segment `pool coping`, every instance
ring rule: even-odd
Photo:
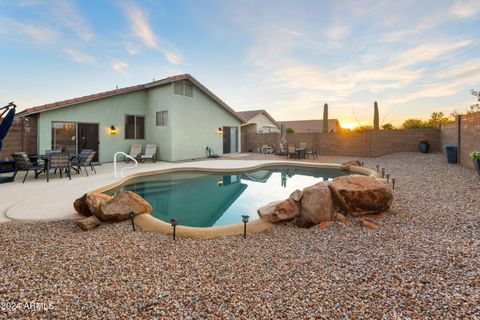
[[[156,174],[175,172],[195,171],[199,172],[222,173],[227,171],[234,173],[260,169],[266,167],[270,167],[290,165],[301,167],[338,169],[342,168],[341,164],[297,162],[291,161],[273,161],[240,168],[208,168],[192,166],[150,170],[131,174],[121,179],[91,191],[92,192],[102,193],[118,186],[134,178]],[[244,225],[241,223],[228,225],[208,227],[202,227],[176,226],[176,236],[183,237],[202,239],[211,239],[226,236],[244,234]],[[134,222],[142,231],[172,234],[173,230],[172,225],[154,217],[149,213],[147,214],[139,214],[133,218]],[[271,228],[274,225],[260,218],[247,223],[246,234],[252,234],[262,232]],[[364,167],[356,166],[350,166],[349,172],[380,178],[380,174],[373,170]]]

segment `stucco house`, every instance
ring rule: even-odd
[[[293,129],[295,133],[319,133],[323,132],[323,120],[298,120],[294,121],[281,121],[287,126],[285,127]],[[336,119],[328,119],[328,133],[338,133],[340,129],[340,122]]]
[[[241,142],[240,131],[241,125],[247,121],[190,74],[183,74],[140,85],[118,89],[30,108],[21,112],[19,116],[29,120],[37,129],[37,153],[44,153],[46,149],[65,148],[72,154],[87,148],[98,151],[99,162],[113,162],[113,155],[118,151],[128,152],[132,143],[151,144],[157,144],[159,160],[173,161],[205,157],[207,146],[215,153],[220,155],[239,151]]]
[[[250,110],[248,111],[241,111],[237,112],[248,122],[242,125],[242,133],[261,133],[280,132],[280,126],[278,122],[265,110]]]

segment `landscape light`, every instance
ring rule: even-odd
[[[177,239],[176,238],[176,230],[177,220],[174,218],[170,220],[171,224],[171,225],[173,228],[173,240]]]
[[[249,216],[247,215],[242,215],[242,220],[244,224],[244,239],[246,239],[246,227],[249,220]]]

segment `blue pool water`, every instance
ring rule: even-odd
[[[146,199],[153,207],[152,215],[168,223],[173,218],[177,219],[179,225],[199,227],[219,226],[242,222],[242,215],[249,215],[251,220],[258,219],[257,209],[262,206],[272,201],[286,199],[294,191],[314,184],[321,181],[330,179],[347,174],[339,169],[311,168],[290,166],[288,167],[271,167],[253,171],[227,173],[184,172],[166,173],[134,178],[106,193],[113,195],[122,191],[132,191]]]

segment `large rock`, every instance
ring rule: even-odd
[[[361,162],[358,160],[352,160],[345,162],[341,164],[341,169],[344,170],[350,170],[352,166],[361,166]]]
[[[299,215],[299,208],[297,204],[293,200],[289,198],[289,199],[282,201],[278,201],[272,202],[258,209],[257,211],[260,217],[265,220],[273,223],[292,219]]]
[[[332,182],[329,185],[335,200],[343,210],[350,213],[355,216],[371,213],[376,213],[386,211],[389,209],[393,200],[393,194],[391,188],[385,181],[370,176],[352,175],[337,178]]]
[[[97,215],[98,218],[103,221],[122,221],[128,219],[129,212],[134,212],[135,215],[142,214],[149,214],[152,210],[152,206],[145,200],[140,196],[132,192],[128,191],[124,191],[117,195],[109,201],[103,202],[100,206],[100,210],[98,210]]]
[[[100,205],[104,202],[111,200],[113,197],[109,195],[101,193],[95,193],[91,192],[93,193],[87,193],[86,196],[85,201],[92,215],[97,215],[99,210],[100,210]]]
[[[328,221],[332,220],[332,215],[334,211],[334,204],[332,198],[331,192],[328,186],[330,184],[327,182],[321,182],[311,186],[303,189],[303,194],[301,200],[301,215],[304,219],[306,221],[312,224],[318,224],[323,221]]]
[[[100,220],[95,216],[91,216],[80,220],[77,220],[76,223],[82,230],[87,231],[91,230],[101,224]]]
[[[89,208],[86,202],[86,200],[87,194],[84,194],[83,196],[75,200],[73,206],[77,213],[79,213],[79,214],[87,217],[92,215],[92,213]]]

